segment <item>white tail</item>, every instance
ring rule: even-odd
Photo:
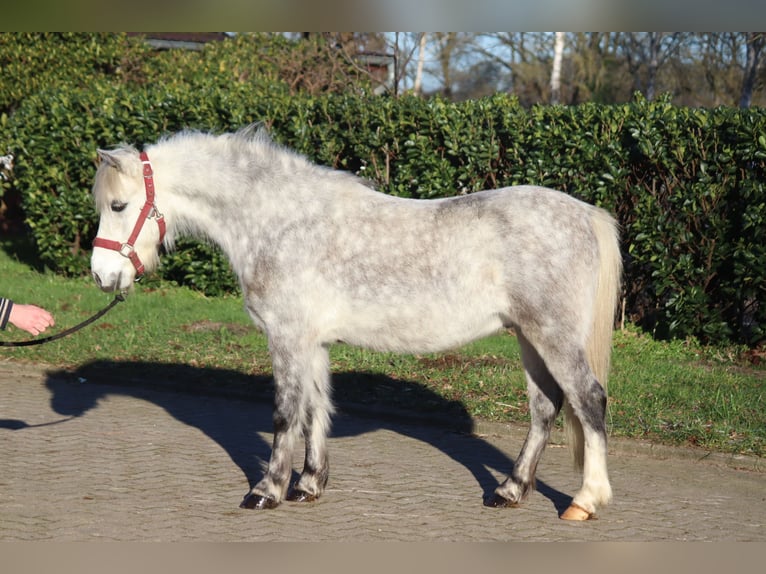
[[[611,345],[615,316],[621,283],[622,269],[622,260],[619,248],[618,226],[613,217],[602,209],[593,208],[592,225],[599,245],[599,273],[591,332],[587,342],[586,352],[589,366],[606,393],[611,360]],[[584,460],[584,438],[581,423],[574,413],[570,404],[566,400],[564,406],[566,435],[576,466],[582,469]]]

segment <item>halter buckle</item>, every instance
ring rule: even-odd
[[[129,259],[134,250],[134,246],[126,242],[127,243],[122,243],[120,246],[119,253],[123,256]]]

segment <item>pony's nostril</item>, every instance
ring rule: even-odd
[[[110,283],[106,284],[102,279],[98,273],[92,272],[93,278],[99,288],[103,291],[107,292],[111,292],[117,289],[120,281],[120,276],[118,276],[116,283],[112,284]]]

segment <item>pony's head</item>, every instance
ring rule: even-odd
[[[91,260],[92,275],[100,288],[105,291],[127,290],[135,279],[145,272],[155,269],[159,262],[158,249],[164,238],[164,221],[154,202],[154,188],[151,165],[145,154],[139,154],[133,147],[123,147],[110,151],[98,150],[100,163],[96,173],[93,189],[95,204],[100,216],[100,220]]]

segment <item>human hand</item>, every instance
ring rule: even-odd
[[[53,316],[46,310],[35,305],[15,304],[12,307],[8,321],[17,327],[26,331],[35,336],[43,332],[49,327],[54,326],[55,322]]]

